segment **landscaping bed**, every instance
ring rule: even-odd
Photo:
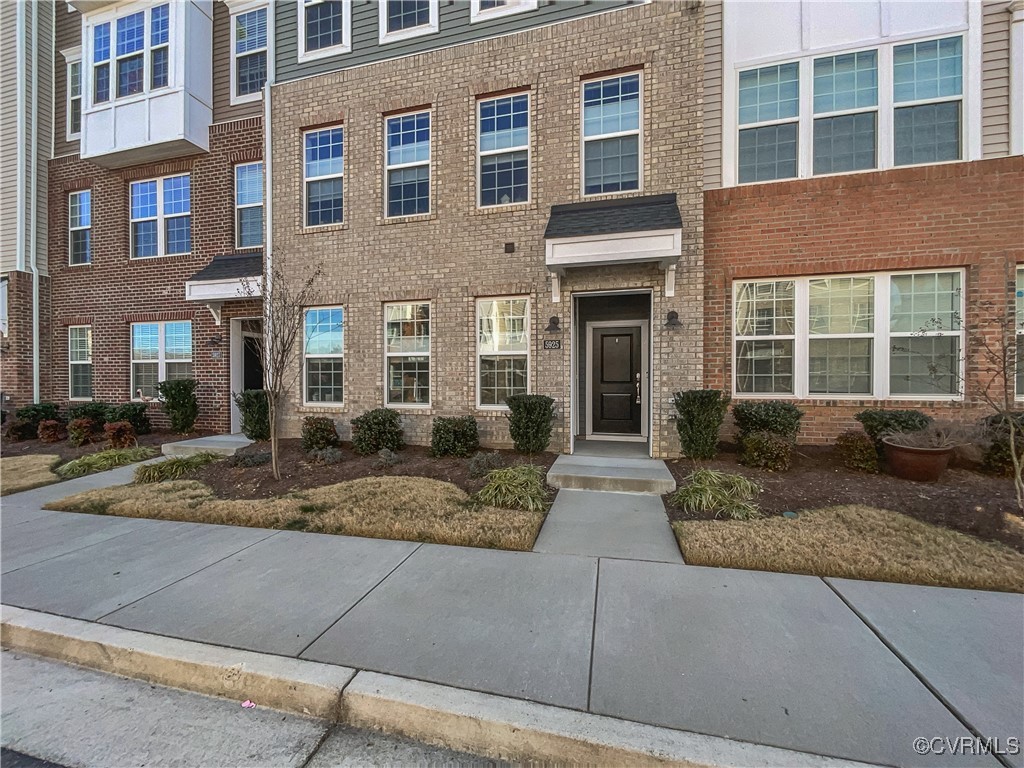
[[[96,442],[75,446],[69,441],[47,442],[37,439],[17,441],[3,440],[0,446],[0,456],[10,457],[39,454],[57,455],[62,463],[102,450],[106,447],[102,433],[97,433]],[[136,435],[135,440],[139,446],[159,449],[163,444],[196,438],[213,433],[206,431],[199,431],[186,435],[181,435],[166,431],[154,431],[147,434]]]

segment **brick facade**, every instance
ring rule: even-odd
[[[1019,156],[968,163],[949,164],[721,189],[705,192],[705,282],[704,371],[706,386],[732,390],[732,284],[738,279],[953,267],[965,268],[966,329],[990,328],[994,319],[1013,308],[1016,264],[1024,262],[1024,158]],[[868,407],[919,408],[940,418],[973,419],[987,413],[979,392],[984,365],[978,349],[966,349],[967,388],[963,402],[896,399],[833,400],[821,399],[793,401],[806,412],[801,440],[824,443],[855,424],[853,414]]]
[[[33,278],[30,272],[12,271],[5,275],[8,281],[8,331],[6,336],[0,336],[0,389],[4,398],[0,407],[9,412],[33,402],[33,340],[32,335],[33,319],[32,312]],[[45,396],[51,381],[51,360],[49,339],[50,297],[50,278],[42,274],[39,279],[40,355],[40,392]]]
[[[629,289],[652,292],[653,412],[651,431],[655,455],[674,453],[677,439],[669,418],[671,392],[701,384],[703,253],[701,71],[702,24],[700,11],[678,3],[655,3],[489,40],[275,86],[272,95],[274,174],[274,252],[296,275],[317,261],[324,268],[322,303],[345,306],[345,402],[343,408],[303,408],[298,385],[287,415],[292,434],[304,414],[325,412],[346,426],[351,418],[384,403],[383,303],[394,301],[432,302],[431,407],[424,409],[400,408],[409,442],[426,443],[434,415],[473,414],[486,444],[509,444],[505,414],[476,408],[476,298],[522,294],[530,297],[530,391],[550,395],[558,405],[552,449],[568,451],[570,395],[575,347],[570,329],[574,292]],[[580,80],[621,69],[642,71],[643,110],[642,189],[637,194],[677,193],[683,220],[683,245],[674,298],[665,298],[664,273],[654,264],[574,269],[562,280],[560,302],[552,302],[543,235],[551,205],[580,201]],[[531,93],[531,202],[494,209],[476,208],[476,98],[515,89]],[[404,219],[383,219],[383,115],[428,104],[433,112],[431,214]],[[303,229],[302,129],[340,123],[345,127],[345,224],[311,230]],[[558,316],[565,330],[558,338],[544,334],[550,316]],[[678,311],[682,328],[663,327],[669,310]],[[562,339],[562,350],[543,350],[544,338]],[[515,243],[514,254],[503,251],[507,242]]]

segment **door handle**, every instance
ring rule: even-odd
[[[635,376],[636,396],[636,404],[641,404],[641,375],[638,371]]]

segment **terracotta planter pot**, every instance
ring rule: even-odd
[[[895,445],[889,442],[887,438],[882,439],[888,467],[892,474],[902,479],[924,482],[934,482],[940,479],[947,466],[955,448],[919,448]]]

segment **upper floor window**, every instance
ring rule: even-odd
[[[382,0],[378,3],[379,11],[379,42],[383,43],[410,38],[438,31],[438,0]]]
[[[231,18],[231,80],[232,84],[231,103],[240,103],[259,99],[267,77],[268,28],[267,15],[269,10],[265,7],[235,14]]]
[[[529,199],[529,94],[517,94],[479,101],[479,205],[483,207],[525,202]]]
[[[310,227],[343,223],[344,162],[343,149],[344,129],[340,126],[304,133],[304,178],[305,200],[305,226]]]
[[[82,190],[70,193],[69,198],[69,265],[75,265],[91,264],[91,190]]]
[[[739,183],[766,181],[962,159],[963,153],[963,37],[957,36],[800,60],[740,71],[738,77],[736,169]],[[881,86],[891,81],[891,89]]]
[[[171,16],[169,3],[127,14],[118,18],[93,25],[91,38],[92,66],[92,104],[101,104],[113,98],[129,97],[168,86],[170,81],[169,45]]]
[[[430,213],[431,137],[431,115],[429,111],[417,113],[388,117],[385,122],[386,156],[386,216],[393,217]]]
[[[66,69],[67,85],[67,101],[66,112],[67,116],[66,135],[68,141],[79,138],[81,132],[82,118],[82,64],[79,52],[75,57],[68,56]]]
[[[470,23],[484,21],[530,10],[535,10],[538,6],[538,0],[471,0],[470,7]]]
[[[153,90],[167,86],[169,81],[169,5],[162,5],[151,9],[151,47],[150,56],[151,66],[150,71],[151,86]]]
[[[299,0],[299,44],[298,57],[300,61],[349,52],[351,48],[351,0]]]
[[[591,81],[583,83],[583,193],[589,195],[640,189],[640,153],[641,117],[640,75],[636,73]]]
[[[190,176],[186,174],[158,179],[132,182],[130,188],[131,238],[131,258],[142,258],[176,254],[186,254],[191,252]]]
[[[263,166],[262,162],[236,165],[235,170],[236,245],[239,248],[261,247],[263,243]]]
[[[92,99],[94,104],[110,101],[110,22],[96,25],[93,29],[93,94]]]

